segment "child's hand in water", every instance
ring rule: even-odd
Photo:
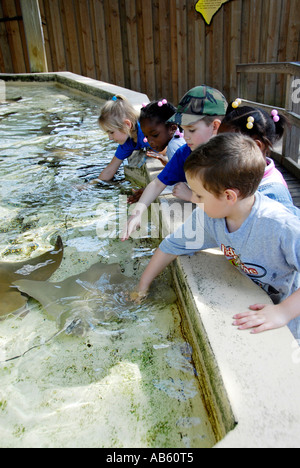
[[[138,304],[139,304],[146,298],[148,294],[148,290],[144,291],[139,291],[135,290],[130,293],[130,299],[134,302]]]
[[[130,235],[138,229],[141,225],[141,216],[139,212],[135,214],[131,216],[130,216],[124,229],[121,235],[121,240],[122,242],[129,239]]]

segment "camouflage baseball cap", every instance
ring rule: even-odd
[[[221,115],[225,115],[228,104],[225,98],[221,92],[215,89],[205,85],[201,85],[189,90],[184,96],[178,104],[177,111],[168,121],[180,125],[190,125],[207,116]]]

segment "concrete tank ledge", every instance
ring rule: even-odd
[[[86,77],[69,72],[54,72],[52,73],[40,73],[18,74],[0,74],[0,80],[7,81],[15,81],[30,82],[34,81],[41,82],[54,82],[68,87],[80,92],[86,93],[105,100],[109,99],[113,96],[119,94],[124,95],[131,102],[134,107],[140,109],[142,102],[149,102],[148,97],[144,94],[111,84]]]
[[[204,390],[207,405],[219,442],[215,448],[280,448],[300,448],[300,349],[287,327],[257,335],[239,331],[232,324],[232,316],[236,313],[247,309],[250,304],[269,300],[266,294],[229,264],[217,249],[196,254],[192,257],[180,257],[173,265],[173,275],[182,304],[192,343],[199,361],[195,363],[206,384]],[[105,100],[116,94],[123,94],[137,107],[150,100],[146,95],[67,72],[13,75],[0,74],[0,80],[45,81],[52,81]],[[180,204],[172,195],[159,196],[159,205],[154,205],[154,215],[162,220],[163,235],[173,230],[182,222]],[[140,170],[126,165],[125,170],[127,177],[141,184],[150,182],[162,169],[161,163],[149,158]],[[174,208],[174,214],[172,226],[167,225],[168,216],[163,216]]]
[[[255,335],[247,331],[240,331],[232,325],[234,314],[248,309],[249,304],[271,301],[262,290],[230,264],[219,250],[214,249],[191,256],[178,257],[172,268],[174,280],[181,300],[192,339],[200,365],[204,370],[204,379],[207,385],[204,393],[210,401],[209,407],[219,442],[215,448],[300,448],[300,348],[287,327]],[[179,205],[184,203],[170,195],[159,196],[161,229],[164,234],[170,232],[183,222]],[[141,181],[141,172],[147,183],[155,178],[162,169],[161,163],[149,158],[142,170],[126,167],[125,170],[128,177],[136,181]],[[171,226],[167,225],[168,214],[174,207],[174,215]]]

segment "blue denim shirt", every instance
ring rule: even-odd
[[[293,201],[289,191],[283,184],[275,182],[271,182],[269,183],[263,184],[259,186],[258,191],[269,198],[279,202],[283,204],[286,208],[300,219],[300,211],[293,203]]]

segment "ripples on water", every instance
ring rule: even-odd
[[[181,320],[174,300],[164,300],[169,277],[166,272],[157,283],[152,294],[144,304],[136,305],[127,301],[123,285],[115,286],[100,296],[88,292],[84,301],[68,300],[69,318],[88,316],[89,328],[83,337],[73,333],[74,323],[70,319],[63,334],[56,336],[57,324],[48,318],[37,302],[29,301],[29,313],[22,317],[10,317],[0,323],[0,415],[1,447],[201,447],[212,446],[215,442],[201,398],[190,346],[183,337],[180,328]],[[116,146],[101,133],[97,124],[101,103],[72,95],[62,88],[35,84],[22,87],[8,84],[7,98],[23,97],[20,101],[0,105],[0,215],[0,261],[17,261],[47,251],[59,233],[63,239],[65,250],[63,263],[50,280],[56,282],[83,272],[96,262],[119,263],[128,281],[128,289],[135,283],[152,255],[155,245],[148,239],[129,240],[126,244],[112,238],[98,238],[96,231],[99,202],[117,203],[118,197],[131,189],[121,169],[114,182],[95,187],[88,184],[88,180],[97,176],[112,158]],[[16,360],[3,363],[8,358],[22,354],[32,346],[31,351]]]

